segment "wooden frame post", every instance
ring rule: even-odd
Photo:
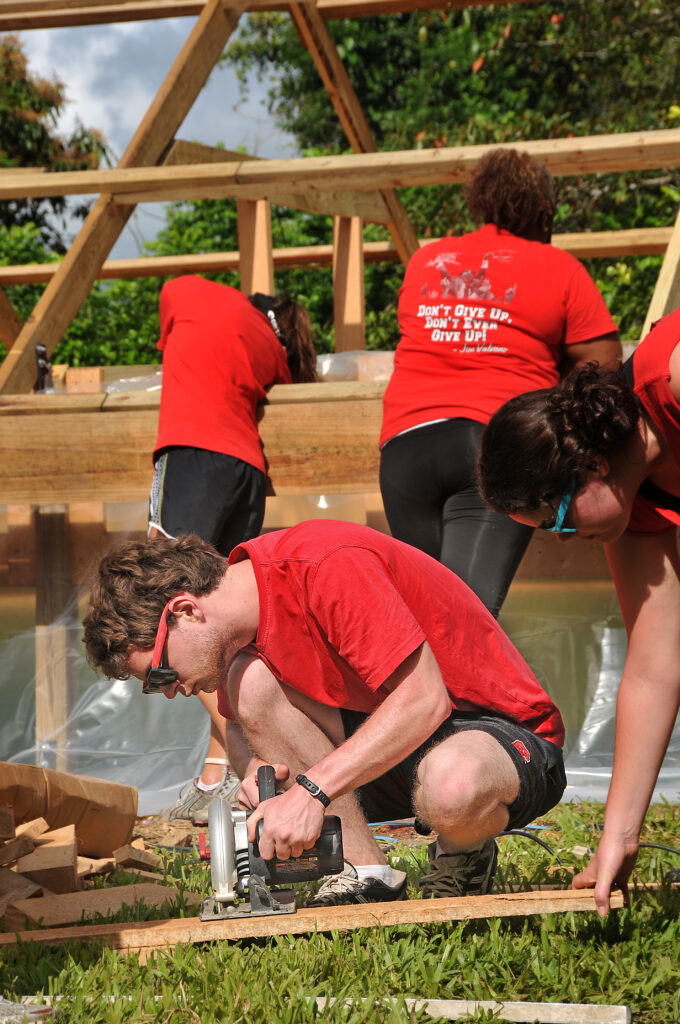
[[[363,245],[363,224],[359,217],[334,217],[333,234],[333,268],[335,352],[350,351],[365,348],[365,303]]]
[[[666,251],[644,323],[640,339],[644,338],[654,322],[680,306],[680,212],[679,210],[675,223]]]
[[[237,200],[240,284],[241,290],[247,295],[259,292],[269,295],[275,295],[273,250],[271,216],[271,204],[265,200]]]
[[[77,636],[77,594],[71,582],[69,554],[68,518],[66,505],[38,506],[34,511],[35,544],[37,572],[36,589],[35,686],[37,763],[42,767],[65,771],[69,768],[66,746],[68,714],[75,703],[76,691],[75,669],[78,661]]]

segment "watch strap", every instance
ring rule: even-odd
[[[318,785],[310,780],[303,774],[298,774],[295,779],[295,782],[307,790],[310,794],[321,802],[324,807],[328,807],[331,801],[329,797],[324,793]]]

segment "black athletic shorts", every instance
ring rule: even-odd
[[[549,811],[560,800],[566,785],[566,779],[562,751],[559,747],[509,719],[497,715],[454,711],[426,741],[402,762],[375,780],[360,787],[356,793],[366,821],[376,822],[413,816],[412,796],[418,763],[430,749],[454,733],[466,730],[476,730],[488,733],[496,739],[512,759],[518,773],[519,789],[517,797],[509,807],[509,819],[506,829],[520,828]],[[346,736],[351,736],[368,717],[367,713],[340,709]]]
[[[261,531],[265,507],[266,477],[259,469],[233,456],[192,447],[168,447],[157,457],[149,504],[149,527],[155,526],[169,538],[194,532],[225,556],[239,543],[256,537]]]

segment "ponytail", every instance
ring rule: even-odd
[[[298,383],[314,382],[318,380],[316,365],[317,353],[313,342],[311,323],[307,311],[299,304],[290,298],[277,298],[273,300],[273,310],[279,330],[278,335],[284,346],[293,382]]]
[[[317,353],[313,342],[310,318],[302,306],[290,298],[270,296],[259,292],[248,296],[250,302],[269,319],[270,326],[284,347],[291,375],[294,383],[302,383],[319,381],[316,366]]]
[[[555,388],[527,393],[511,399],[494,414],[482,437],[477,469],[481,494],[488,505],[503,513],[529,512],[553,503],[568,490],[571,481],[575,479],[577,490],[583,486],[587,475],[596,468],[598,458],[609,458],[624,446],[636,429],[642,410],[639,398],[618,372],[599,368],[596,363],[588,363],[570,372]]]

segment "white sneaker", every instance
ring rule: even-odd
[[[209,806],[215,798],[227,799],[233,805],[237,804],[237,799],[241,786],[241,779],[229,768],[218,786],[207,792],[199,788],[196,784],[197,780],[191,780],[181,789],[178,797],[174,804],[159,811],[159,815],[167,819],[189,820],[196,825],[207,824]]]

